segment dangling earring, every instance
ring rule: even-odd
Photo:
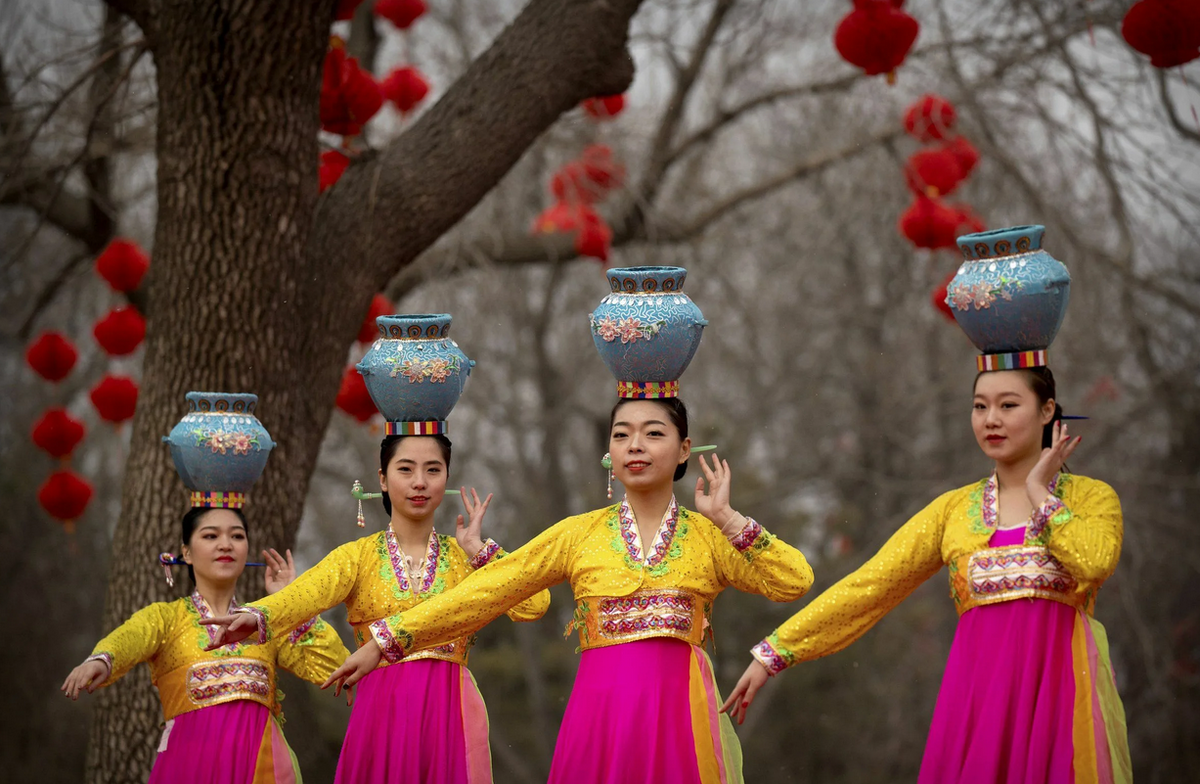
[[[612,488],[613,476],[611,454],[606,452],[600,462],[603,468],[604,468],[608,471],[607,492],[607,497],[610,501],[612,498]]]

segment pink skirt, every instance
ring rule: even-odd
[[[1104,627],[1074,607],[1045,599],[1020,599],[972,608],[960,618],[943,677],[919,777],[919,784],[1125,784],[1132,780],[1123,707],[1115,686]],[[1024,530],[995,532],[991,547],[1022,543]]]
[[[181,714],[167,723],[148,784],[298,784],[301,779],[296,761],[277,723],[265,706],[246,700],[237,700]]]
[[[365,677],[358,686],[334,782],[342,784],[492,784],[486,708],[468,668],[442,660],[422,659],[383,666]]]
[[[558,739],[548,784],[731,784],[742,781],[740,747],[727,716],[717,713],[721,701],[715,686],[711,663],[702,649],[676,639],[656,638],[584,650]]]

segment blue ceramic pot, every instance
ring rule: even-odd
[[[448,335],[451,319],[450,314],[413,314],[378,317],[376,321],[381,334],[356,367],[363,377],[367,389],[380,412],[389,422],[444,421],[462,394],[474,364]]]
[[[708,324],[700,310],[682,290],[687,272],[685,268],[668,266],[642,266],[607,270],[611,291],[589,317],[595,345],[602,359],[619,382],[632,382],[640,384],[673,382],[679,379],[692,359],[701,341],[703,328]]]
[[[960,236],[957,241],[965,260],[947,287],[947,301],[958,324],[982,353],[992,354],[1046,349],[1055,337],[1064,318],[1069,298],[1070,276],[1065,266],[1041,249],[1044,226],[1029,225]]]
[[[253,394],[210,392],[187,392],[188,412],[162,440],[169,445],[174,464],[186,487],[194,491],[247,493],[263,471],[270,451],[275,445],[268,432],[254,414],[258,398]]]

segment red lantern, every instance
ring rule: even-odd
[[[1194,0],[1140,0],[1131,7],[1124,18],[1121,29],[1122,35],[1130,46],[1139,52],[1150,56],[1152,65],[1159,68],[1167,68],[1183,64],[1200,57],[1200,4]]]
[[[577,231],[580,227],[582,222],[580,206],[557,201],[553,205],[545,210],[535,219],[531,228],[531,233],[563,233]]]
[[[953,270],[931,293],[931,301],[935,308],[946,318],[953,323],[955,322],[953,312],[946,300],[947,299],[948,285],[957,274],[957,270]]]
[[[603,121],[614,118],[622,112],[625,106],[625,99],[623,93],[605,96],[598,96],[584,100],[582,106],[585,113],[594,120]]]
[[[82,515],[91,499],[93,491],[90,485],[73,472],[66,470],[52,473],[38,491],[38,501],[45,511],[53,517],[64,522],[68,532],[73,531],[73,522]]]
[[[835,32],[834,43],[840,55],[849,63],[863,69],[867,76],[887,73],[889,83],[894,83],[894,71],[904,60],[920,32],[918,22],[899,8],[903,0],[854,0],[854,10],[841,20]]]
[[[136,382],[127,377],[108,374],[90,391],[90,399],[102,419],[117,424],[132,418],[135,410],[139,391]]]
[[[337,182],[349,164],[350,160],[346,155],[337,150],[328,150],[321,153],[318,176],[319,182],[319,194]]]
[[[53,331],[42,333],[31,345],[26,354],[26,360],[32,369],[48,381],[57,382],[68,376],[79,356],[72,343],[60,333]]]
[[[909,107],[904,116],[904,125],[907,132],[922,142],[937,141],[948,138],[956,120],[956,111],[949,101],[935,94],[928,94],[921,97]]]
[[[898,222],[900,232],[917,247],[930,249],[955,248],[959,218],[959,214],[945,206],[939,200],[918,194],[912,204],[901,216]]]
[[[381,336],[376,322],[377,317],[392,315],[394,306],[383,293],[377,293],[372,299],[357,337],[359,343],[369,343]]]
[[[362,0],[340,0],[335,11],[334,21],[347,21],[352,19],[356,11]]]
[[[62,407],[55,407],[47,410],[35,424],[31,433],[32,442],[55,459],[67,457],[84,437],[86,432],[83,424],[72,417]]]
[[[428,10],[424,0],[377,0],[374,7],[374,12],[377,16],[386,19],[399,29],[407,29]]]
[[[346,368],[336,399],[336,406],[359,422],[366,422],[378,411],[370,396],[362,376],[354,367],[350,366]]]
[[[944,195],[952,192],[964,178],[958,159],[951,151],[941,148],[933,148],[919,151],[911,156],[908,160],[905,171],[906,180],[909,187],[914,193],[923,193],[933,196]]]
[[[139,245],[130,240],[118,238],[111,241],[95,260],[95,271],[115,290],[121,292],[131,292],[137,289],[149,267],[149,258]]]
[[[136,309],[127,306],[117,308],[111,311],[94,325],[93,332],[95,338],[105,352],[111,356],[122,356],[130,354],[137,349],[144,339],[146,330],[145,320]]]
[[[322,85],[320,93],[320,117],[322,129],[332,133],[351,136],[361,133],[362,126],[374,116],[382,106],[383,98],[379,86],[369,73],[362,70],[355,58],[347,56],[341,38],[333,37],[324,65]]]
[[[412,66],[405,66],[393,70],[381,84],[382,93],[387,100],[391,101],[402,114],[408,114],[427,96],[430,90],[430,85],[419,70]]]
[[[585,175],[592,183],[603,190],[605,194],[622,185],[625,177],[625,167],[614,159],[612,150],[607,145],[599,144],[592,144],[584,149],[579,159],[582,164]]]
[[[961,136],[957,136],[941,148],[953,154],[958,162],[963,178],[967,177],[979,161],[980,155],[977,149],[967,140]]]
[[[603,262],[607,262],[611,245],[612,231],[598,213],[586,208],[582,213],[582,220],[581,227],[575,241],[576,252],[583,256],[593,257]]]

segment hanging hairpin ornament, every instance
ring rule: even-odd
[[[188,490],[192,508],[243,508],[250,489],[262,474],[270,452],[275,445],[268,432],[254,414],[258,399],[254,394],[214,392],[187,392],[188,412],[162,440],[168,444],[176,470]],[[164,552],[157,560],[167,574],[168,585],[174,585],[169,567],[186,563],[178,556]],[[257,562],[248,562],[246,566],[265,566]]]

